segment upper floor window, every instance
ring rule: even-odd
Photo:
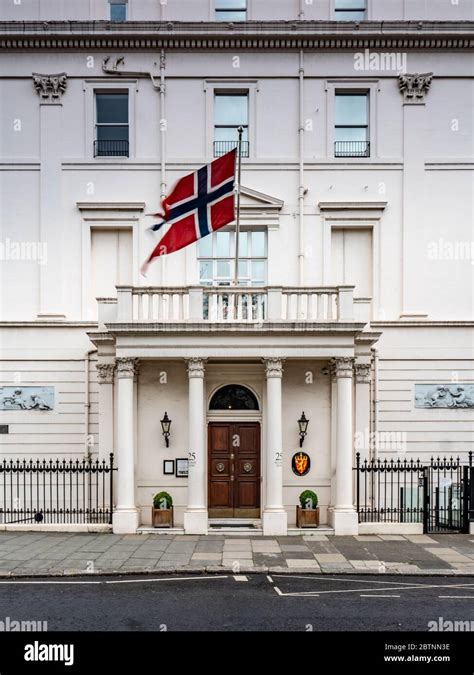
[[[247,0],[216,0],[215,7],[215,17],[217,21],[226,21],[230,22],[237,21],[245,21],[247,17]]]
[[[123,0],[109,0],[110,6],[110,20],[119,22],[127,20],[127,2]]]
[[[335,157],[370,157],[369,117],[369,92],[358,92],[336,91],[335,98]]]
[[[129,99],[128,92],[96,92],[95,96],[96,106],[96,116],[94,148],[94,156],[116,156],[129,157]]]
[[[366,0],[335,0],[335,19],[342,21],[353,21],[364,20],[366,17]]]
[[[208,286],[228,286],[233,284],[235,260],[235,231],[219,231],[199,240],[198,249],[200,284]],[[239,285],[246,286],[262,286],[266,285],[267,259],[267,250],[266,231],[241,231],[239,237]]]
[[[249,105],[248,102],[248,92],[229,93],[225,93],[216,93],[214,99],[214,156],[218,157],[233,149],[237,145],[238,137],[238,127],[243,126],[242,145],[242,157],[249,157],[248,126]]]

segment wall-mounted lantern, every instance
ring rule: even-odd
[[[300,447],[302,447],[304,442],[304,439],[307,433],[307,429],[309,422],[309,421],[305,416],[304,410],[299,420],[298,421],[299,428],[300,442]]]
[[[162,429],[162,433],[165,439],[166,448],[167,447],[169,447],[169,441],[170,431],[171,421],[168,416],[167,412],[165,412],[163,419],[160,420]]]

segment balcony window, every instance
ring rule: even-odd
[[[216,0],[215,7],[215,15],[216,21],[224,21],[228,22],[241,21],[245,21],[247,17],[247,0]]]
[[[121,22],[127,20],[127,3],[122,1],[116,1],[110,0],[110,20],[116,22]]]
[[[112,156],[121,157],[129,157],[129,101],[128,92],[112,93],[102,93],[96,92],[96,125],[94,147],[94,157]]]
[[[366,0],[335,0],[335,21],[358,21],[366,19]]]
[[[216,93],[214,99],[214,157],[218,157],[228,152],[237,146],[239,125],[243,127],[242,146],[242,157],[249,157],[248,124],[249,107],[248,102],[248,92],[241,93]]]
[[[335,99],[335,157],[370,157],[369,119],[369,96],[368,92],[336,92]]]
[[[234,276],[235,236],[235,231],[219,231],[201,239],[198,245],[199,272],[200,284],[207,286],[228,286],[232,284]],[[240,231],[239,242],[239,286],[264,286],[266,282],[267,256],[266,231]]]

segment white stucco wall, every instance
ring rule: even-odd
[[[304,284],[331,284],[330,225],[352,227],[357,223],[374,228],[373,330],[380,331],[378,420],[379,430],[406,434],[406,452],[425,458],[437,453],[465,455],[473,441],[474,410],[414,409],[414,384],[472,380],[474,298],[473,235],[473,99],[472,55],[464,50],[413,49],[398,53],[411,73],[435,73],[425,106],[404,106],[394,70],[357,70],[357,50],[304,50],[304,76]],[[198,282],[195,245],[153,265],[146,280],[137,271],[153,243],[145,228],[153,222],[146,214],[159,208],[161,146],[159,97],[147,73],[159,74],[158,51],[126,51],[125,69],[146,75],[112,76],[102,73],[102,59],[122,56],[122,50],[103,49],[89,51],[4,50],[0,67],[0,242],[47,243],[45,266],[32,259],[2,259],[0,271],[0,386],[14,383],[55,385],[57,404],[53,412],[0,411],[0,424],[9,424],[9,435],[0,437],[3,456],[82,455],[86,427],[93,439],[93,452],[100,450],[94,354],[90,364],[90,410],[85,427],[84,353],[93,347],[85,332],[95,328],[86,298],[90,272],[84,232],[120,217],[134,232],[133,285],[186,285]],[[268,231],[268,284],[295,286],[298,282],[298,50],[235,50],[207,51],[173,49],[166,52],[166,163],[168,188],[180,176],[211,160],[213,87],[232,82],[251,91],[251,157],[243,162],[242,185],[283,201],[277,225]],[[330,412],[329,383],[320,363],[287,362],[283,382],[284,418],[284,499],[293,523],[295,501],[303,485],[317,489],[324,512],[330,500]],[[169,458],[187,456],[187,378],[184,363],[143,362],[138,385],[138,499],[147,523],[151,493],[162,487],[176,496],[178,523],[186,500],[185,480],[162,477],[163,445],[159,421],[165,409],[183,424],[174,423]],[[332,153],[334,88],[342,86],[371,89],[371,158],[339,160]],[[131,158],[93,158],[93,91],[102,86],[130,89]],[[452,21],[473,20],[471,1],[375,0],[369,3],[369,20]],[[2,20],[105,19],[109,10],[105,0],[65,3],[58,0],[23,0],[2,5]],[[165,8],[152,0],[129,0],[131,20],[210,20],[213,4],[205,0],[169,1]],[[293,476],[288,459],[297,442],[296,420],[304,409],[311,420],[305,446],[311,453],[314,469],[306,479]],[[59,106],[40,105],[31,74],[67,72],[67,88]],[[300,6],[295,0],[268,2],[250,2],[250,19],[296,19]],[[124,216],[121,209],[93,214],[77,207],[77,202],[146,204]],[[330,1],[304,4],[305,19],[330,20]],[[351,202],[387,202],[376,215],[363,209],[346,214],[344,204]],[[265,408],[264,378],[261,364],[245,374],[260,391]],[[45,305],[59,314],[56,323],[38,317]],[[340,203],[339,216],[320,208],[320,202]],[[157,379],[162,369],[170,372],[170,383],[164,388]],[[219,377],[210,367],[206,387],[217,385]],[[303,374],[314,367],[314,386],[306,385]],[[58,123],[49,127],[43,123],[51,112]],[[404,326],[413,314],[418,325]],[[43,179],[53,169],[54,180]],[[263,414],[262,440],[267,422]]]

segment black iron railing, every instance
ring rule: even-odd
[[[112,156],[129,157],[129,140],[94,140],[94,157],[105,156]]]
[[[87,459],[25,460],[3,460],[0,464],[0,524],[7,524],[34,522],[48,524],[112,524],[113,500],[113,472],[115,471],[113,454],[110,454],[109,461]]]
[[[334,145],[335,157],[370,157],[370,141],[335,141]]]
[[[469,530],[469,521],[474,519],[474,468],[472,464],[473,455],[470,451],[468,463],[462,463],[460,458],[431,458],[430,463],[422,463],[419,459],[401,460],[376,459],[360,461],[360,453],[356,453],[355,480],[356,506],[360,522],[422,523],[425,532],[465,532]]]
[[[420,482],[423,478],[423,466],[419,459],[389,460],[369,460],[360,461],[360,453],[356,453],[356,505],[359,516],[359,522],[423,522],[423,494],[420,490]]]
[[[237,147],[238,143],[237,141],[214,141],[214,157],[219,157],[229,152],[233,149]],[[247,158],[249,157],[249,141],[242,141],[241,147],[242,157]]]

